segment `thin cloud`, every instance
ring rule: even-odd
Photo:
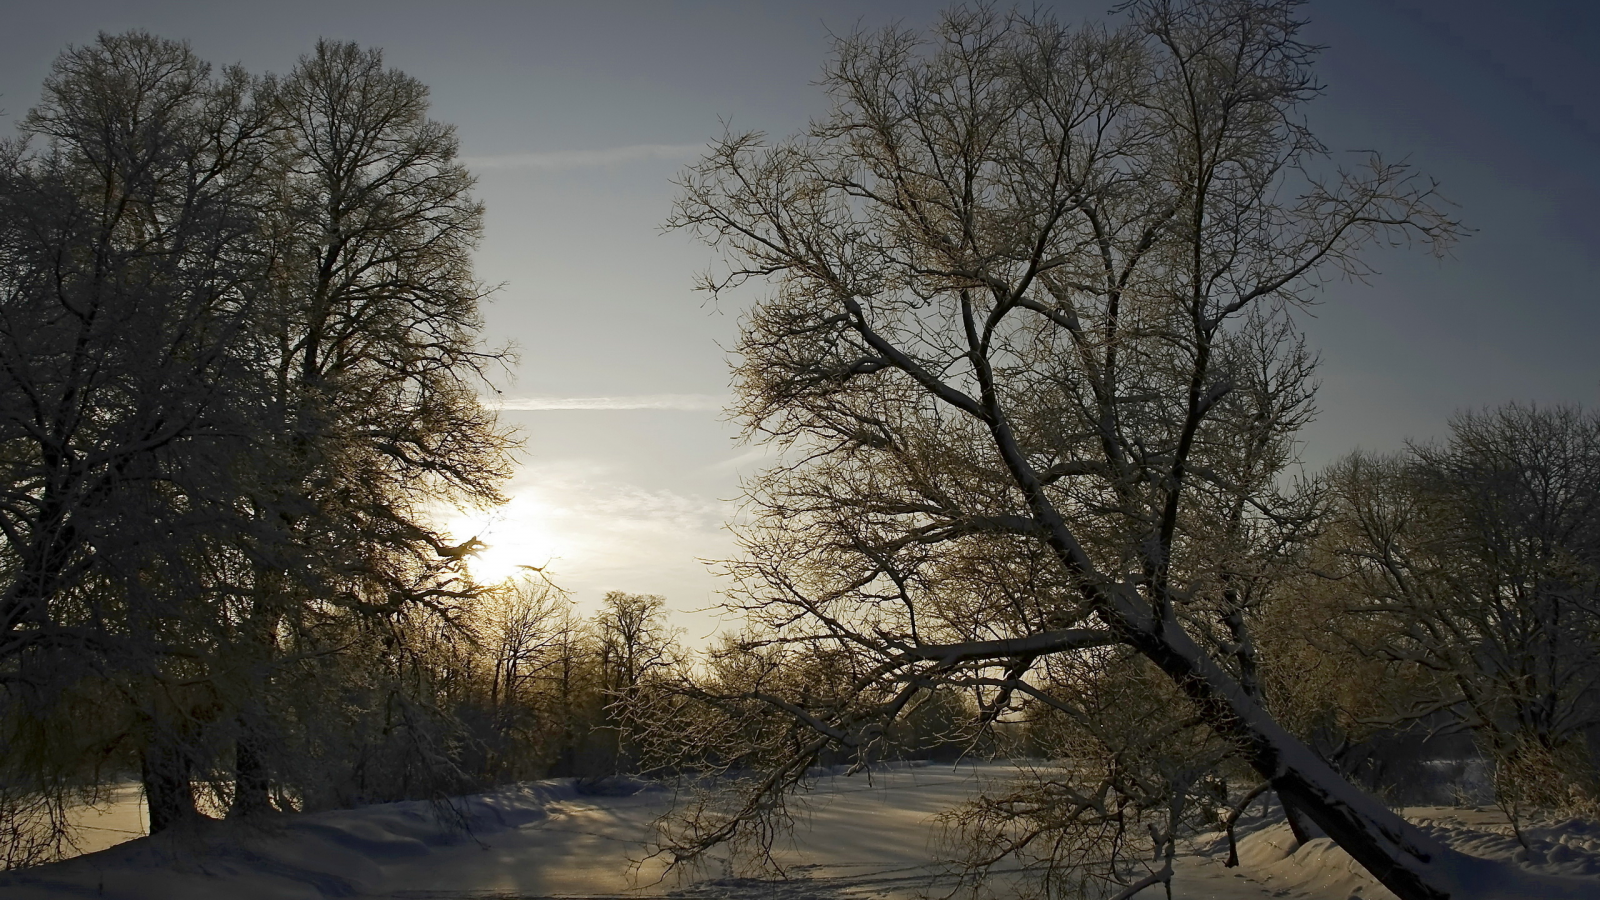
[[[703,470],[709,472],[735,472],[754,468],[765,464],[782,456],[782,451],[769,444],[762,443],[757,445],[746,451],[726,459],[704,466]]]
[[[553,410],[650,410],[719,411],[726,405],[727,397],[698,394],[658,394],[646,395],[589,397],[531,397],[485,398],[485,405],[498,409],[524,411]]]
[[[516,169],[557,170],[614,165],[649,160],[687,160],[705,152],[706,144],[642,144],[636,145],[586,150],[465,157],[461,161],[471,169]]]

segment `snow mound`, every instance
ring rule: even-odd
[[[1504,885],[1511,898],[1542,898],[1557,890],[1563,895],[1600,896],[1600,825],[1576,819],[1524,827],[1521,832],[1527,848],[1517,839],[1515,830],[1492,812],[1434,807],[1411,809],[1406,817],[1439,841],[1468,856],[1497,864],[1516,863],[1514,867],[1485,869],[1480,876],[1497,880],[1512,878]],[[1261,824],[1238,839],[1239,872],[1279,893],[1354,900],[1392,900],[1393,896],[1329,838],[1317,838],[1297,847],[1288,824],[1280,820]],[[1196,849],[1214,860],[1227,857],[1226,837],[1213,833],[1196,841]]]
[[[1510,824],[1463,822],[1461,813],[1451,811],[1439,816],[1419,815],[1414,818],[1418,825],[1456,849],[1475,857],[1516,862],[1529,871],[1569,878],[1593,880],[1600,897],[1600,830],[1600,824],[1578,819],[1536,821],[1521,828],[1521,841]]]
[[[545,819],[552,805],[585,797],[585,787],[569,779],[511,786],[485,794],[456,798],[440,804],[411,801],[277,818],[258,823],[208,820],[179,831],[143,838],[57,864],[0,875],[0,893],[17,899],[71,896],[197,900],[215,898],[223,881],[229,900],[352,897],[377,891],[390,880],[393,869],[413,866],[437,851]],[[605,784],[607,793],[637,792],[643,785]]]
[[[1393,894],[1373,880],[1360,865],[1329,838],[1317,838],[1297,847],[1288,823],[1280,822],[1260,829],[1239,839],[1238,844],[1240,868],[1273,888],[1298,893],[1308,893],[1319,897],[1393,899]]]

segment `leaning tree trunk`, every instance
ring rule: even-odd
[[[1306,815],[1291,798],[1280,795],[1279,799],[1285,815],[1286,822],[1289,826],[1297,847],[1303,846],[1313,839],[1324,836],[1319,828]]]
[[[1140,610],[1137,600],[1126,599],[1101,613],[1143,653],[1170,676],[1199,708],[1209,725],[1239,745],[1250,765],[1271,783],[1284,805],[1301,811],[1384,886],[1404,900],[1472,900],[1526,895],[1530,889],[1546,899],[1592,897],[1592,888],[1569,880],[1536,876],[1509,865],[1462,854],[1438,842],[1343,778],[1311,749],[1277,724],[1171,617],[1157,618]]]
[[[1003,460],[1026,497],[1033,517],[1063,568],[1074,576],[1098,617],[1121,639],[1159,667],[1195,705],[1206,724],[1233,742],[1256,772],[1271,783],[1285,807],[1296,807],[1400,900],[1477,900],[1513,895],[1538,880],[1543,897],[1591,896],[1563,879],[1538,879],[1504,865],[1464,855],[1444,846],[1352,784],[1301,741],[1282,728],[1230,673],[1193,641],[1173,615],[1170,596],[1161,613],[1128,582],[1105,577],[1095,566],[1053,505],[1002,415],[996,410],[988,422]]]

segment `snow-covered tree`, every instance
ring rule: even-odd
[[[379,51],[323,40],[276,87],[273,98],[280,139],[271,216],[264,224],[269,242],[272,315],[252,337],[272,398],[258,438],[272,468],[251,500],[257,519],[290,558],[257,564],[235,651],[266,677],[279,659],[324,652],[328,636],[353,625],[329,622],[350,617],[390,619],[444,612],[475,593],[460,566],[471,546],[448,546],[429,513],[439,503],[489,504],[499,501],[498,484],[508,473],[507,437],[477,398],[478,386],[505,354],[481,348],[479,306],[485,290],[473,278],[472,253],[481,229],[482,207],[471,195],[472,177],[458,161],[454,128],[427,118],[427,87],[385,64]],[[245,811],[266,806],[272,748],[289,751],[271,732],[273,717],[241,710],[234,803]]]
[[[427,708],[431,669],[415,651],[481,590],[461,570],[470,546],[449,546],[430,520],[431,503],[495,503],[509,441],[476,397],[482,379],[505,355],[480,348],[478,305],[484,295],[470,264],[482,217],[450,128],[427,118],[427,88],[353,44],[322,43],[283,79],[253,77],[235,67],[215,73],[183,44],[135,32],[68,49],[56,62],[40,103],[22,121],[22,137],[0,150],[0,675],[6,738],[0,745],[0,792],[9,797],[95,785],[129,767],[142,774],[154,831],[194,816],[197,790],[240,813],[358,794],[318,782],[325,773],[348,771],[369,747],[412,740],[385,791],[434,791],[416,772],[453,765],[458,727]],[[346,761],[308,755],[351,747]]]
[[[153,817],[165,813],[163,787],[180,778],[182,723],[212,706],[214,695],[185,685],[216,638],[228,564],[216,547],[249,542],[248,526],[235,507],[252,482],[248,443],[266,395],[248,360],[235,351],[261,312],[266,265],[259,234],[277,125],[265,85],[233,67],[215,75],[183,45],[132,32],[64,52],[46,81],[42,100],[22,121],[23,140],[6,145],[0,194],[0,448],[0,671],[4,672],[7,774],[22,781],[49,773],[93,790],[81,767],[96,768],[117,744],[130,745],[151,778]]]

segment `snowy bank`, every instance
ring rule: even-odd
[[[0,887],[8,898],[88,896],[115,898],[229,898],[235,900],[346,897],[386,892],[396,877],[445,850],[480,845],[488,837],[546,819],[553,806],[586,798],[584,787],[570,778],[514,786],[437,805],[411,801],[300,815],[285,815],[260,823],[207,820],[189,828],[132,841],[52,865],[0,875]],[[636,793],[641,785],[623,783],[605,792],[614,795]]]
[[[1600,825],[1577,820],[1537,823],[1522,827],[1522,837],[1532,849],[1523,848],[1510,824],[1498,811],[1483,808],[1415,807],[1403,810],[1404,816],[1442,843],[1488,865],[1470,877],[1497,885],[1492,895],[1512,900],[1540,900],[1557,896],[1600,897]],[[1358,900],[1393,900],[1393,896],[1329,838],[1316,838],[1299,847],[1280,815],[1255,821],[1238,840],[1239,874],[1268,888],[1303,896]],[[1195,850],[1209,865],[1219,865],[1227,856],[1226,837],[1212,833],[1195,841]]]

